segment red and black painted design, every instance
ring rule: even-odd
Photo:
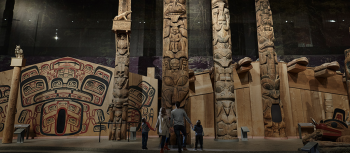
[[[36,134],[51,136],[64,136],[78,134],[82,134],[87,132],[90,124],[94,125],[94,132],[96,128],[107,129],[104,127],[96,127],[96,123],[105,120],[103,109],[96,109],[90,110],[91,105],[97,106],[99,107],[103,105],[111,80],[113,72],[100,66],[94,67],[89,64],[85,64],[73,58],[65,57],[48,64],[44,64],[40,66],[33,66],[22,70],[21,75],[20,91],[21,97],[21,104],[23,108],[25,108],[33,105],[37,106],[33,112],[29,109],[24,109],[21,113],[18,119],[19,123],[31,124]]]

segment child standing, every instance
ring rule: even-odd
[[[193,129],[195,132],[196,139],[195,142],[195,150],[197,150],[197,148],[198,142],[199,142],[201,150],[203,150],[203,134],[204,136],[203,128],[199,119],[196,124],[193,128]]]
[[[145,118],[142,118],[142,123],[141,127],[142,133],[142,148],[143,150],[147,150],[148,149],[147,146],[148,136],[148,132],[151,130],[155,131],[156,130],[152,128],[146,120]]]

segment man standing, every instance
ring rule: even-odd
[[[181,103],[177,102],[174,104],[176,105],[176,109],[174,109],[171,113],[171,117],[170,122],[172,127],[173,125],[175,133],[177,138],[178,148],[178,152],[182,152],[181,147],[180,132],[182,133],[183,137],[183,144],[182,144],[184,152],[186,149],[187,151],[186,146],[186,130],[184,124],[184,119],[183,121],[184,116],[188,123],[190,123],[191,127],[193,127],[193,125],[188,117],[186,113],[183,109],[180,109],[180,104]]]

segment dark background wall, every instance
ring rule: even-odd
[[[10,57],[14,55],[14,46],[20,44],[25,53],[28,65],[42,62],[65,56],[69,56],[112,67],[114,66],[115,50],[114,34],[111,30],[112,20],[117,14],[118,0],[0,0],[0,71],[10,69]],[[326,62],[337,60],[342,65],[344,58],[344,50],[350,47],[350,36],[349,32],[350,22],[350,1],[346,0],[270,0],[273,15],[276,43],[276,50],[280,59],[286,62],[303,55],[310,59],[310,66],[316,66]],[[156,67],[156,78],[161,79],[163,12],[163,0],[132,0],[132,12],[131,59],[130,72],[146,75],[147,67]],[[190,68],[199,71],[210,68],[212,64],[211,0],[188,0],[187,5],[189,44],[189,62]],[[258,58],[256,29],[255,0],[230,0],[229,4],[231,19],[232,45],[233,60],[237,61],[246,56],[256,59]]]

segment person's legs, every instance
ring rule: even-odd
[[[142,149],[145,149],[145,136],[146,138],[145,132],[142,132]]]
[[[199,139],[199,136],[197,135],[194,137],[196,138],[195,141],[195,150],[197,150],[198,143]]]
[[[180,127],[181,132],[183,135],[183,143],[182,145],[185,149],[186,147],[186,133],[187,135],[185,126],[181,126],[181,129]]]
[[[166,136],[162,136],[161,145],[162,150],[164,147],[165,142],[166,138]]]
[[[145,149],[149,149],[147,147],[148,136],[148,132],[145,132],[146,137],[145,138]]]
[[[168,142],[169,138],[166,138],[164,146],[164,149],[169,150],[170,150],[168,147]],[[166,136],[165,135],[165,137],[166,137]]]
[[[200,135],[199,138],[200,147],[203,151],[203,135]]]
[[[181,152],[181,145],[180,134],[180,130],[181,126],[177,125],[174,126],[174,131],[176,135],[178,146],[178,151]]]

